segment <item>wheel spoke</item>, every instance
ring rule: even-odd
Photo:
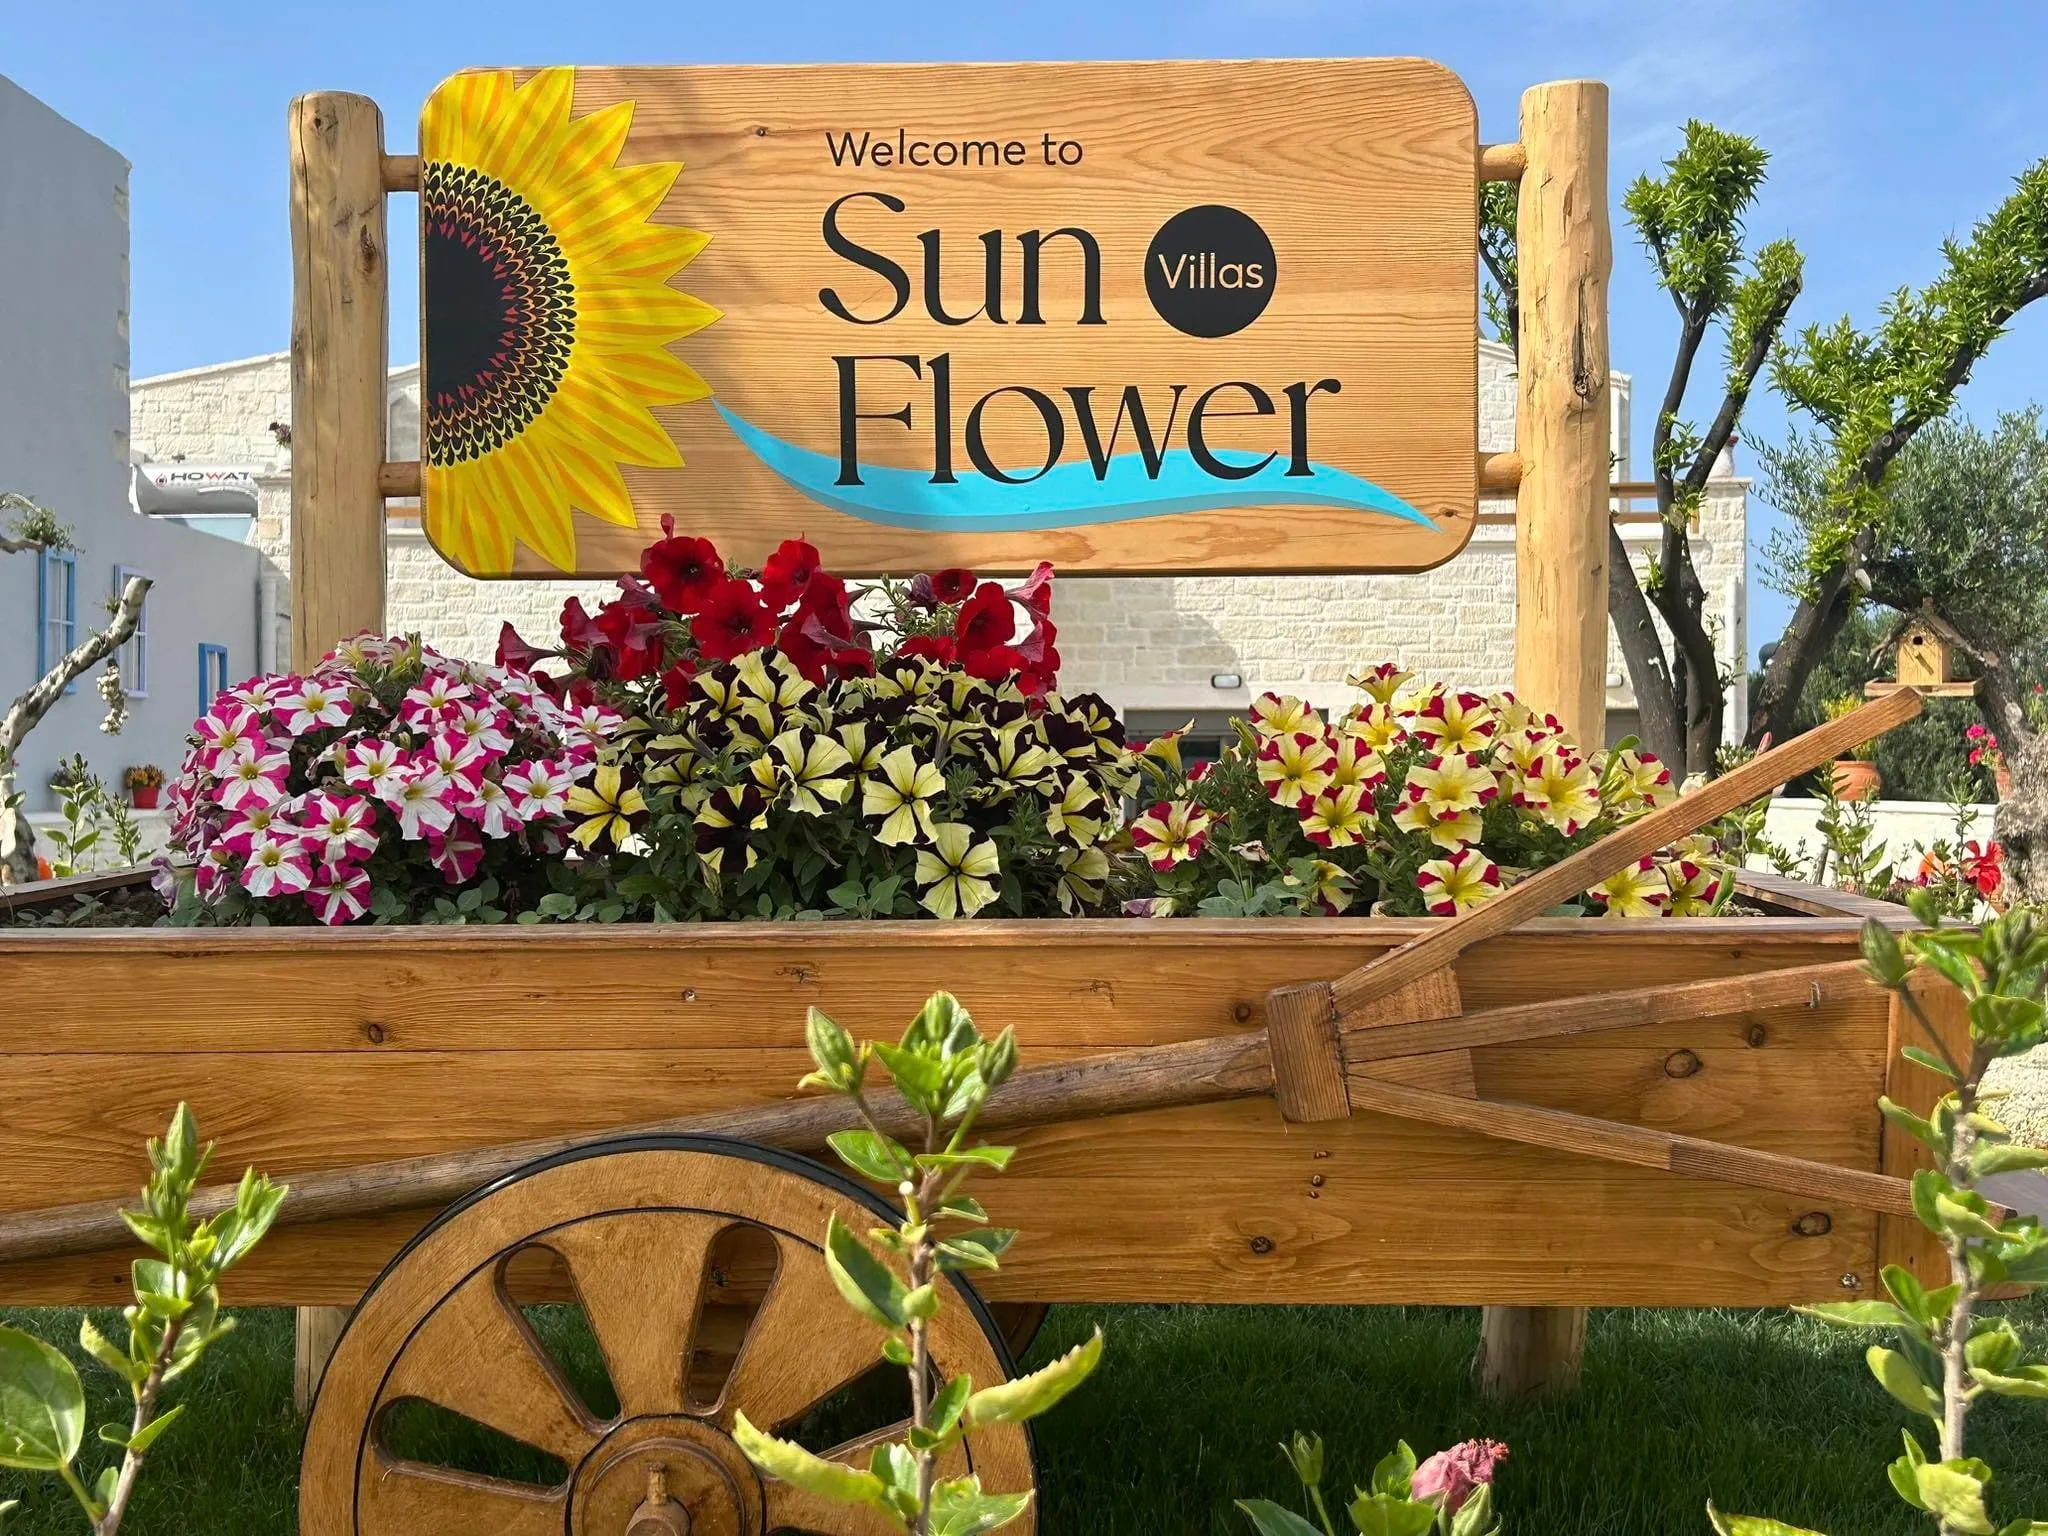
[[[572,1467],[595,1445],[600,1427],[588,1419],[573,1390],[563,1379],[501,1287],[496,1264],[470,1277],[430,1313],[404,1348],[382,1396],[386,1402],[409,1397],[424,1399],[561,1458]]]
[[[836,1389],[855,1380],[879,1362],[884,1330],[849,1311],[816,1250],[779,1235],[780,1260],[776,1276],[745,1338],[718,1407],[720,1423],[730,1426],[735,1411],[743,1411],[758,1428],[772,1431],[790,1423]]]
[[[380,1458],[367,1461],[360,1491],[357,1527],[366,1536],[557,1536],[563,1531],[565,1490],[543,1490],[530,1485]]]
[[[625,1416],[683,1412],[685,1371],[694,1336],[706,1262],[717,1235],[731,1224],[729,1217],[652,1211],[616,1214],[566,1227],[544,1239],[566,1261]]]

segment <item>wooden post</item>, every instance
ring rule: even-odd
[[[384,625],[384,508],[378,480],[385,456],[388,358],[388,281],[381,113],[368,98],[344,93],[313,93],[296,98],[290,109],[291,223],[293,255],[291,564],[294,668],[304,672],[340,639]]]
[[[1604,745],[1607,656],[1607,582],[1611,436],[1607,289],[1612,260],[1608,207],[1608,89],[1596,81],[1564,81],[1532,87],[1522,97],[1520,135],[1525,160],[1518,198],[1519,309],[1517,447],[1521,465],[1516,522],[1517,598],[1515,690],[1531,707],[1552,712],[1589,749]],[[1485,1310],[1477,1369],[1483,1390],[1499,1398],[1569,1387],[1577,1382],[1587,1316],[1578,1308],[1489,1307]]]
[[[379,478],[385,455],[388,358],[388,280],[381,112],[369,98],[343,93],[312,93],[293,100],[289,116],[293,266],[291,567],[294,671],[307,672],[335,643],[363,630],[383,631],[385,588],[384,509]],[[350,1308],[298,1307],[293,1397],[300,1413],[306,1412]]]

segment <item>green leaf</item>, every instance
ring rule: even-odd
[[[1796,1527],[1765,1517],[1723,1515],[1710,1500],[1706,1509],[1713,1529],[1720,1536],[1823,1536],[1806,1528]]]
[[[940,1056],[954,1055],[975,1045],[978,1039],[978,1033],[971,1014],[951,992],[939,991],[929,997],[903,1037],[902,1046],[907,1049],[930,1052]]]
[[[939,1061],[900,1047],[877,1042],[873,1049],[905,1098],[920,1109],[933,1113],[938,1110],[945,1090],[945,1069]]]
[[[988,1219],[988,1212],[978,1201],[964,1194],[955,1194],[946,1198],[937,1213],[937,1217],[986,1223]]]
[[[854,1070],[858,1057],[858,1052],[846,1031],[820,1009],[811,1007],[806,1014],[806,1042],[817,1069],[831,1082],[850,1086],[857,1078]]]
[[[1236,1507],[1249,1517],[1260,1536],[1324,1536],[1323,1532],[1296,1513],[1269,1500],[1235,1500]]]
[[[2019,1398],[2048,1399],[2048,1365],[2034,1364],[2014,1368],[2005,1373],[1973,1368],[1972,1374],[1976,1382],[1996,1395]]]
[[[1960,1081],[1954,1070],[1938,1056],[1918,1046],[1907,1046],[1902,1049],[1901,1053],[1904,1058],[1950,1081]]]
[[[941,1297],[936,1283],[929,1283],[905,1292],[901,1308],[906,1319],[912,1321],[927,1321],[938,1314],[941,1306]]]
[[[2011,1143],[1988,1143],[1979,1145],[1972,1154],[1971,1165],[1972,1177],[1978,1179],[2002,1172],[2048,1168],[2048,1150]]]
[[[826,1247],[827,1268],[841,1293],[859,1314],[885,1327],[902,1328],[907,1323],[904,1307],[907,1291],[899,1277],[871,1253],[841,1222],[835,1211],[829,1219]]]
[[[181,1415],[187,1405],[180,1403],[155,1417],[128,1441],[128,1450],[138,1456],[145,1453]]]
[[[1359,1495],[1349,1507],[1348,1513],[1360,1536],[1424,1536],[1436,1524],[1437,1504],[1375,1493]]]
[[[1921,1465],[1916,1470],[1917,1487],[1926,1509],[1957,1530],[1976,1536],[1992,1536],[1997,1529],[1991,1522],[1984,1504],[1984,1477],[1978,1471],[1982,1463],[1948,1461]]]
[[[971,1268],[993,1271],[998,1269],[1000,1257],[1014,1241],[1017,1235],[1016,1229],[986,1229],[980,1231],[964,1232],[941,1242],[938,1250],[941,1269],[950,1271]]]
[[[907,1436],[910,1447],[917,1451],[943,1448],[957,1438],[963,1411],[972,1393],[972,1379],[964,1375],[950,1380],[933,1399],[930,1408],[931,1425],[928,1429],[911,1428]]]
[[[1850,1327],[1909,1327],[1913,1321],[1900,1308],[1888,1302],[1876,1301],[1806,1305],[1797,1307],[1795,1311],[1837,1326]]]
[[[2002,1318],[1978,1320],[1965,1347],[1965,1358],[1972,1372],[1985,1371],[2001,1374],[2020,1362],[2025,1350],[2024,1343],[2010,1322]]]
[[[2001,1235],[1999,1229],[1982,1213],[1960,1199],[1952,1199],[1944,1195],[1937,1194],[1934,1202],[1938,1220],[1943,1229],[1957,1236],[1996,1239]],[[1979,1196],[1972,1204],[1980,1205],[1984,1203]]]
[[[11,1327],[0,1326],[0,1465],[33,1471],[54,1472],[72,1463],[82,1441],[85,1416],[84,1392],[75,1369],[64,1355],[36,1337]]]
[[[1867,1363],[1882,1386],[1899,1402],[1913,1412],[1925,1415],[1939,1422],[1942,1412],[1942,1400],[1939,1393],[1926,1383],[1905,1356],[1896,1351],[1873,1345],[1866,1353]]]
[[[1916,1214],[1925,1226],[1937,1233],[1941,1231],[1941,1224],[1934,1202],[1937,1194],[1954,1188],[1944,1176],[1935,1170],[1923,1168],[1915,1171],[1911,1179],[1910,1196]]]
[[[913,1168],[908,1151],[891,1138],[863,1129],[840,1131],[828,1137],[828,1144],[844,1163],[865,1177],[893,1188],[912,1173]]]
[[[1418,1465],[1418,1460],[1410,1446],[1404,1440],[1397,1443],[1396,1449],[1383,1457],[1375,1467],[1370,1482],[1370,1488],[1375,1493],[1406,1500],[1411,1492],[1413,1475]]]
[[[876,1446],[871,1455],[869,1470],[882,1486],[889,1504],[906,1524],[915,1518],[919,1504],[917,1459],[905,1445],[895,1442],[886,1442]]]
[[[1103,1348],[1103,1335],[1099,1326],[1088,1340],[1045,1367],[1029,1375],[982,1390],[971,1397],[964,1413],[969,1429],[990,1424],[1023,1422],[1043,1414],[1086,1380],[1099,1363]]]
[[[1450,1520],[1450,1536],[1500,1536],[1501,1528],[1495,1519],[1491,1484],[1479,1484]]]
[[[1323,1478],[1325,1462],[1324,1444],[1320,1436],[1297,1431],[1289,1442],[1282,1442],[1279,1448],[1300,1482],[1307,1488],[1318,1488]]]
[[[861,1505],[893,1514],[882,1482],[870,1472],[822,1459],[792,1443],[767,1435],[755,1428],[742,1413],[736,1413],[732,1439],[761,1473],[815,1495],[835,1502]]]
[[[1880,1095],[1878,1105],[1884,1117],[1913,1137],[1938,1152],[1944,1149],[1946,1140],[1930,1121],[1895,1103],[1888,1097]]]
[[[987,1167],[1000,1171],[1006,1168],[1017,1150],[1013,1146],[972,1146],[953,1152],[918,1154],[914,1160],[919,1167],[927,1169],[944,1169],[966,1167]]]
[[[982,1492],[978,1477],[969,1476],[942,1481],[934,1487],[931,1528],[934,1536],[982,1536],[1010,1524],[1023,1515],[1031,1501],[1031,1493],[989,1494]]]
[[[110,1465],[102,1469],[95,1481],[93,1487],[94,1498],[100,1512],[104,1513],[109,1506],[118,1486],[120,1469],[118,1465]]]
[[[132,1386],[141,1382],[147,1376],[147,1368],[134,1360],[125,1352],[104,1336],[87,1316],[81,1316],[79,1337],[81,1347],[90,1355]]]

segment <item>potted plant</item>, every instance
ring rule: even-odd
[[[162,768],[152,764],[130,766],[123,772],[124,783],[135,808],[144,810],[157,809],[164,779]]]
[[[1874,760],[1876,742],[1857,743],[1846,756],[1835,761],[1831,771],[1835,797],[1845,803],[1876,799],[1882,789],[1882,779]],[[1830,720],[1839,718],[1859,707],[1861,701],[1849,694],[1828,699],[1823,706],[1825,717]]]

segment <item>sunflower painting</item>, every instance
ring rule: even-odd
[[[509,574],[520,544],[563,572],[576,568],[575,510],[629,528],[636,520],[621,466],[680,467],[681,456],[651,408],[706,398],[712,389],[667,346],[716,320],[720,312],[668,284],[710,238],[695,230],[650,222],[683,168],[678,163],[617,164],[634,115],[630,100],[573,117],[574,70],[554,67],[520,80],[509,70],[460,74],[437,89],[421,114],[421,214],[425,324],[422,405],[425,532],[442,555],[473,575]]]

